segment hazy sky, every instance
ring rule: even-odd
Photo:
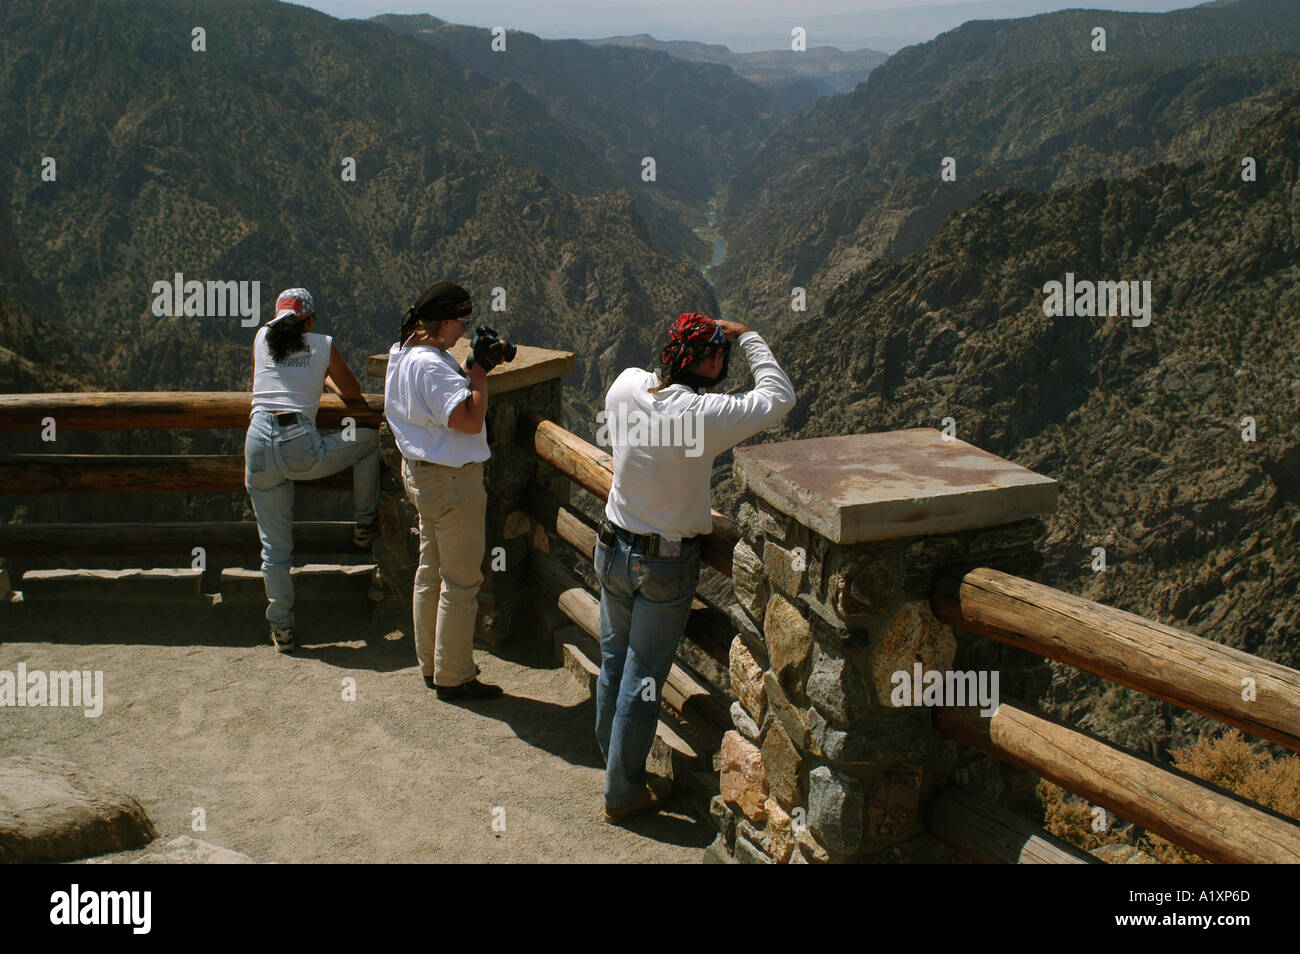
[[[364,18],[383,13],[428,13],[450,22],[529,31],[547,38],[566,37],[591,38],[620,34],[650,33],[660,39],[689,39],[726,44],[738,51],[789,47],[790,26],[801,25],[808,31],[808,46],[832,45],[847,49],[869,46],[891,52],[899,46],[928,39],[967,20],[1029,15],[1067,8],[1095,8],[1141,12],[1158,12],[1196,5],[1199,0],[1055,0],[979,0],[954,4],[951,0],[691,0],[455,0],[301,0],[306,5],[341,18]]]

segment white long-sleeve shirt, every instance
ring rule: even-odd
[[[736,339],[753,372],[756,386],[744,394],[697,394],[684,384],[674,384],[653,395],[647,391],[661,382],[653,372],[634,368],[624,370],[607,392],[604,416],[596,443],[613,449],[614,477],[604,514],[615,524],[635,533],[656,533],[671,540],[711,533],[710,483],[713,461],[718,455],[783,418],[796,404],[794,389],[761,336],[751,330]]]

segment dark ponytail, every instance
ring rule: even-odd
[[[290,353],[308,350],[305,335],[306,320],[286,319],[268,326],[266,337],[266,343],[274,360],[279,363]]]

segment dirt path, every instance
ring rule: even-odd
[[[104,714],[87,719],[78,708],[0,708],[0,751],[6,755],[43,754],[66,758],[120,786],[142,802],[164,840],[186,834],[248,854],[260,862],[698,862],[714,832],[680,810],[616,828],[601,819],[603,768],[592,734],[594,706],[569,674],[541,659],[510,661],[476,650],[484,679],[506,687],[508,698],[471,707],[439,702],[418,677],[409,627],[398,632],[372,620],[367,608],[300,608],[298,653],[281,657],[265,639],[259,608],[220,607],[201,612],[138,605],[76,612],[0,606],[0,669],[90,669],[104,672]],[[195,807],[206,814],[206,832],[190,828]],[[346,677],[355,679],[356,701],[342,699]],[[504,817],[505,832],[493,831],[493,820]]]

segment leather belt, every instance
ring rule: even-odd
[[[654,557],[660,555],[660,546],[664,538],[658,534],[636,534],[612,523],[607,519],[602,519],[598,529],[598,539],[608,547],[613,547],[620,537],[633,549],[641,549],[646,557]],[[680,544],[686,544],[698,540],[697,536],[681,538]]]
[[[407,462],[416,467],[434,467],[446,469],[461,469],[470,465],[469,464],[455,465],[447,465],[436,462],[413,458],[404,458]]]
[[[274,414],[277,422],[280,426],[287,426],[297,423],[301,415],[297,412],[282,412]]]

